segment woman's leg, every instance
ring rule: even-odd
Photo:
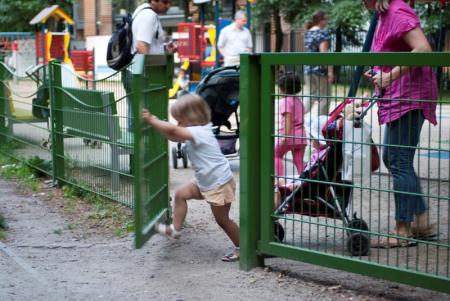
[[[327,76],[317,76],[318,80],[317,79],[318,85],[318,93],[321,97],[318,98],[319,107],[319,111],[318,114],[321,115],[328,115],[330,100],[329,95],[330,97],[331,91],[331,87],[329,83],[328,84],[328,80]]]
[[[397,224],[396,231],[400,234],[405,234],[409,235],[409,225],[413,220],[415,215],[422,215],[427,209],[422,194],[420,186],[420,182],[414,170],[413,163],[416,148],[420,138],[420,134],[424,119],[422,111],[418,110],[414,110],[406,114],[399,119],[386,125],[384,139],[383,160],[393,177],[393,184],[395,204],[396,211],[395,216]],[[410,195],[412,194],[420,194],[418,195]]]
[[[287,145],[283,142],[278,139],[277,140],[275,146],[274,152],[275,160],[275,175],[280,176],[284,176],[284,156],[288,151]]]
[[[211,209],[217,223],[224,231],[236,247],[239,247],[239,228],[236,223],[229,218],[229,213],[231,206],[231,202],[222,206],[215,206],[211,205]]]
[[[180,231],[186,216],[188,207],[187,206],[187,200],[192,199],[203,199],[203,198],[197,185],[192,182],[188,182],[176,190],[175,195],[174,205],[173,212],[173,224],[176,231]]]
[[[310,112],[311,111],[311,107],[315,100],[315,98],[313,98],[313,96],[315,92],[315,86],[314,79],[312,75],[305,75],[304,78],[304,84],[302,89],[302,93],[303,95],[302,100],[304,108],[304,114],[306,114]]]

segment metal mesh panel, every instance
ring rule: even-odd
[[[450,169],[449,158],[449,93],[443,73],[439,76],[441,67],[449,68],[450,62],[435,54],[411,57],[404,54],[347,54],[321,55],[295,54],[284,55],[262,54],[260,68],[261,106],[255,108],[255,102],[241,95],[242,103],[250,102],[248,107],[261,112],[260,141],[254,139],[255,147],[243,143],[243,167],[247,166],[246,152],[259,159],[261,177],[255,191],[259,190],[261,213],[259,251],[266,254],[295,258],[357,272],[403,281],[406,274],[412,278],[427,275],[426,285],[442,291],[450,279],[449,258],[450,251],[449,236],[450,199],[449,184]],[[402,65],[400,86],[391,78],[391,86],[384,89],[375,89],[370,79],[362,78],[355,96],[348,96],[358,65],[366,70]],[[333,83],[327,80],[327,71],[333,68],[335,75]],[[253,87],[243,78],[240,85],[244,90]],[[241,111],[242,120],[250,118],[245,107]],[[252,183],[243,170],[243,181]],[[242,141],[247,136],[243,126]],[[389,277],[391,272],[401,279]],[[247,67],[241,66],[245,77]],[[246,202],[244,190],[241,201]],[[310,78],[324,70],[317,78]],[[257,72],[252,71],[252,81]],[[246,210],[240,214],[245,218]],[[381,267],[386,271],[376,270]]]

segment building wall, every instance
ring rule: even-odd
[[[83,8],[84,12],[84,36],[105,35],[110,35],[112,32],[112,2],[109,0],[80,0],[84,2]]]

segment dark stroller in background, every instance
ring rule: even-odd
[[[196,93],[203,97],[208,104],[211,110],[211,121],[213,125],[214,134],[220,146],[222,152],[225,156],[238,154],[236,146],[237,141],[239,137],[239,118],[238,114],[239,102],[239,66],[228,66],[215,69],[206,75],[197,86]],[[174,169],[179,165],[177,161],[180,157],[183,162],[183,167],[187,168],[188,162],[187,157],[183,149],[183,145],[179,142],[177,146],[172,148],[172,157]],[[236,124],[234,126],[229,119],[234,114]]]
[[[326,147],[319,151],[317,159],[306,166],[297,181],[292,184],[293,188],[288,185],[279,187],[281,203],[275,211],[275,215],[297,214],[315,217],[325,217],[337,219],[341,219],[345,228],[351,229],[346,231],[348,235],[346,245],[349,252],[354,256],[364,256],[368,254],[370,243],[368,234],[357,230],[368,231],[368,226],[365,221],[356,217],[356,212],[351,217],[348,209],[351,203],[352,192],[351,183],[342,180],[341,167],[343,163],[343,125],[338,121],[342,118],[341,114],[347,104],[353,102],[347,99],[331,113],[322,129],[323,136],[327,139]],[[284,229],[278,220],[274,222],[275,237],[281,242],[284,238]],[[355,122],[354,126],[359,127],[360,122],[375,101],[374,99]]]

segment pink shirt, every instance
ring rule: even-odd
[[[303,123],[303,117],[304,107],[302,102],[299,97],[292,96],[288,96],[283,98],[279,102],[279,113],[280,117],[279,122],[279,131],[280,135],[285,133],[285,119],[286,113],[291,113],[292,119],[292,128],[290,133],[286,133],[289,136],[306,137],[302,139],[294,139],[294,145],[306,145],[307,143],[306,134]]]
[[[437,124],[436,116],[437,84],[436,76],[430,67],[419,67],[405,73],[398,79],[392,82],[390,86],[385,89],[384,97],[386,100],[378,102],[378,115],[380,124],[388,123],[398,119],[411,110],[422,109],[425,118],[431,123],[435,125]],[[402,0],[391,0],[388,11],[384,13],[380,13],[378,20],[378,27],[376,31],[372,48],[372,52],[410,52],[411,48],[406,43],[403,39],[404,35],[411,30],[420,26],[420,21],[411,7]],[[374,67],[375,71],[389,72],[393,67],[391,66],[384,66],[380,67]]]

